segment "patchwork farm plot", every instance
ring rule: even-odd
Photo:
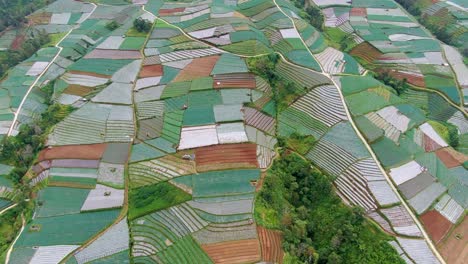
[[[468,133],[465,114],[449,104],[442,95],[410,90],[398,96],[393,89],[372,78],[353,56],[327,46],[324,36],[298,15],[301,11],[288,1],[198,1],[186,2],[154,1],[96,1],[92,4],[70,0],[60,0],[30,15],[34,26],[53,34],[68,33],[57,47],[44,48],[31,58],[14,68],[0,84],[0,106],[0,135],[15,131],[44,110],[42,87],[52,84],[54,101],[74,110],[53,127],[28,176],[27,184],[38,191],[33,215],[9,253],[10,263],[190,263],[224,263],[283,262],[282,232],[258,226],[253,217],[255,193],[261,186],[262,174],[274,161],[278,141],[294,138],[314,139],[302,155],[333,179],[337,194],[348,204],[362,207],[368,217],[390,234],[389,243],[407,263],[439,263],[425,232],[438,244],[451,235],[450,230],[464,219],[467,202],[466,145],[461,135],[461,153],[449,146],[447,122],[461,134]],[[435,89],[459,105],[463,102],[452,72],[459,73],[460,58],[448,48],[443,48],[392,1],[313,1],[323,8],[327,25],[351,33],[358,45],[350,53],[366,66],[372,64],[392,70],[391,75],[407,78],[413,85]],[[248,60],[272,53],[279,54],[273,70],[276,78],[294,88],[285,102],[278,102],[277,88],[255,73]],[[10,205],[15,198],[12,186],[4,177],[12,168],[0,165],[0,210]],[[138,17],[153,23],[149,33],[139,32],[133,25]]]
[[[466,70],[466,66],[460,64],[460,55],[456,50],[440,43],[412,17],[393,1],[383,1],[380,5],[367,1],[338,1],[340,6],[335,6],[331,1],[313,1],[323,8],[327,27],[338,28],[354,37],[358,45],[350,52],[354,56],[358,57],[375,70],[387,71],[393,76],[400,79],[405,78],[412,85],[436,90],[441,92],[456,104],[462,105],[463,90],[465,83],[462,72]]]

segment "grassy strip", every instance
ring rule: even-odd
[[[164,182],[156,184],[142,187],[135,189],[129,190],[129,211],[128,216],[130,220],[134,219],[147,214],[179,204],[192,199],[191,195],[187,193],[167,182]]]

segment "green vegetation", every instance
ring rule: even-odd
[[[44,30],[42,31],[35,30],[30,33],[30,37],[26,41],[22,43],[21,47],[17,50],[8,50],[2,53],[5,55],[0,56],[0,78],[8,71],[8,69],[16,65],[20,62],[30,57],[43,46],[51,42],[50,38]]]
[[[129,219],[134,219],[152,212],[163,209],[182,203],[186,201],[191,200],[192,196],[187,193],[167,182],[164,182],[153,185],[145,186],[135,189],[130,190],[129,195],[129,214],[128,212]]]
[[[108,22],[105,27],[109,30],[112,31],[116,29],[120,26],[115,20],[111,20],[113,21]]]
[[[21,227],[21,219],[20,214],[22,209],[17,207],[11,209],[6,212],[0,216],[0,262],[3,263],[5,262],[5,254],[7,250],[9,245],[15,238],[17,232]]]
[[[146,37],[146,36],[148,32],[142,32],[138,31],[135,27],[130,28],[128,31],[127,31],[125,35],[128,37]]]
[[[279,139],[281,140],[285,140],[285,145],[289,148],[298,152],[299,154],[304,155],[311,149],[316,140],[312,135],[302,135],[296,132],[293,132],[289,137],[284,139]]]
[[[274,54],[269,55],[247,59],[247,63],[250,70],[254,73],[262,77],[268,81],[273,90],[274,95],[273,96],[274,100],[277,104],[277,112],[280,112],[285,109],[299,96],[303,94],[303,89],[297,86],[293,83],[279,76],[279,75],[276,71],[276,65],[280,59],[278,55]]]
[[[49,42],[43,45],[42,46],[42,47],[55,46],[67,33],[65,32],[61,32],[63,33],[59,33],[49,34]]]
[[[148,32],[151,30],[152,24],[151,22],[145,19],[139,18],[138,18],[134,20],[133,25],[135,29],[139,32]]]
[[[262,189],[257,196],[255,208],[256,222],[269,228],[281,229],[284,233],[283,247],[287,253],[287,263],[404,263],[397,253],[387,242],[390,238],[365,219],[362,209],[355,207],[351,208],[345,205],[338,196],[334,193],[330,177],[322,173],[311,165],[308,161],[294,153],[283,152],[267,173]]]
[[[352,35],[347,33],[343,31],[338,28],[332,28],[326,27],[324,31],[324,35],[327,40],[327,44],[330,46],[345,52],[349,51],[357,45],[355,41],[353,39]]]
[[[375,78],[381,81],[385,84],[393,88],[397,93],[399,95],[403,94],[409,87],[409,86],[406,79],[399,80],[390,75],[389,71],[388,70],[384,70],[374,74]]]
[[[428,122],[434,129],[448,144],[454,148],[456,148],[459,144],[459,137],[457,127],[449,123],[444,122],[444,123],[438,121],[430,120]]]

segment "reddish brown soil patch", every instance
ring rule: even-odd
[[[140,59],[142,56],[140,52],[135,50],[119,50],[99,49],[94,49],[93,51],[85,55],[84,59],[96,59],[100,58],[105,59]]]
[[[400,80],[406,79],[408,83],[412,84],[416,86],[425,87],[425,83],[424,76],[415,75],[408,73],[401,72],[395,71],[390,71],[390,75]]]
[[[350,16],[359,16],[363,17],[367,16],[367,12],[365,8],[352,8],[350,11]]]
[[[276,231],[257,226],[257,230],[259,237],[261,248],[262,256],[262,260],[266,262],[270,262],[277,263],[281,264],[284,256],[284,252],[282,248],[282,234],[280,231]]]
[[[430,236],[436,243],[439,243],[445,236],[448,232],[452,226],[452,223],[443,216],[438,212],[434,210],[431,210],[421,215],[421,220]]]
[[[218,264],[227,264],[246,263],[250,263],[259,261],[261,257],[260,254],[260,245],[258,239],[251,239],[249,240],[242,240],[225,242],[203,245],[202,247],[213,261]]]
[[[444,241],[437,246],[443,258],[446,260],[447,264],[465,264],[468,257],[468,222],[466,218],[465,218],[462,223],[453,230],[447,237]]]
[[[227,144],[198,148],[195,151],[196,162],[198,170],[204,170],[215,167],[219,169],[225,169],[239,167],[258,167],[257,157],[256,152],[256,144],[246,143],[244,144]]]
[[[207,57],[201,58],[196,58],[191,61],[178,75],[175,79],[175,81],[187,81],[202,77],[206,77],[210,75],[214,66],[218,60],[220,56],[211,56]]]
[[[159,15],[162,16],[168,16],[173,14],[175,13],[182,12],[186,9],[183,7],[179,7],[181,8],[164,9],[160,9],[159,11]]]
[[[64,93],[73,95],[82,96],[83,96],[91,92],[93,89],[92,87],[88,87],[79,85],[72,84],[74,85],[69,85],[64,91]]]
[[[458,152],[451,148],[444,148],[436,151],[436,154],[439,158],[444,164],[447,168],[451,168],[455,167],[460,166],[466,161],[468,160],[468,157]]]
[[[100,159],[105,151],[107,144],[92,144],[88,145],[79,145],[59,146],[43,149],[39,154],[38,160],[41,161],[45,160],[60,159]]]
[[[213,87],[216,88],[246,88],[255,89],[256,87],[256,83],[254,75],[249,73],[234,73],[232,74],[221,74],[213,76]]]
[[[149,77],[162,76],[163,74],[163,67],[161,64],[157,64],[155,65],[151,65],[143,66],[142,70],[140,72],[140,77],[142,78]]]
[[[436,150],[442,147],[435,141],[430,137],[424,134],[423,136],[423,140],[424,148],[426,152],[431,152]]]
[[[26,38],[25,35],[22,34],[17,36],[16,37],[13,41],[11,45],[11,49],[16,50],[20,49],[22,45]]]
[[[110,78],[113,76],[109,75],[105,75],[92,72],[79,71],[71,70],[73,71],[68,71],[73,74],[86,75],[95,77],[106,78]]]
[[[376,48],[367,42],[363,42],[355,47],[350,51],[350,55],[359,57],[369,63],[371,63],[380,57],[383,53],[382,53]]]

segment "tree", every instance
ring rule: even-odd
[[[114,20],[106,24],[106,28],[110,30],[111,31],[112,31],[118,28],[119,26],[119,24]]]
[[[133,24],[135,28],[138,32],[149,32],[152,26],[152,23],[148,20],[140,18],[138,18],[134,20]]]
[[[307,7],[306,11],[309,17],[309,23],[318,30],[321,31],[323,31],[324,19],[324,17],[321,11],[318,7],[314,6],[310,6],[308,7]]]

